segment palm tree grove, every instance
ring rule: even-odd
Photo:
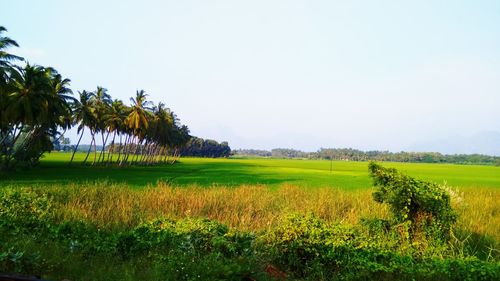
[[[156,105],[147,100],[148,95],[142,90],[138,90],[134,97],[130,98],[130,106],[122,101],[112,98],[105,88],[99,86],[93,91],[82,90],[74,97],[70,85],[70,79],[64,78],[54,68],[27,64],[22,68],[14,63],[25,59],[8,53],[9,47],[18,47],[17,42],[6,36],[6,28],[0,27],[1,35],[0,39],[1,95],[1,128],[0,132],[1,140],[0,152],[1,169],[11,169],[17,166],[32,166],[37,164],[43,153],[51,151],[53,140],[62,137],[65,131],[76,125],[81,136],[74,149],[70,162],[71,163],[80,143],[81,138],[86,131],[92,138],[90,147],[82,164],[89,162],[93,165],[121,165],[137,164],[148,165],[173,162],[179,157],[179,151],[190,139],[188,127],[179,123],[177,116],[162,102]],[[98,142],[102,148],[98,154],[97,147]],[[100,133],[101,139],[96,138]]]

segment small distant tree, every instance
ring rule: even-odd
[[[64,137],[63,139],[62,137],[61,144],[66,146],[71,144],[70,139],[66,137]]]

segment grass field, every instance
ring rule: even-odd
[[[374,202],[367,162],[334,161],[330,172],[330,161],[319,160],[182,158],[174,165],[120,167],[110,166],[82,166],[83,153],[78,154],[72,166],[68,166],[69,153],[52,153],[45,156],[37,168],[0,174],[0,271],[43,276],[51,280],[232,280],[275,280],[284,273],[291,280],[500,280],[500,205],[500,167],[463,165],[396,163],[380,163],[426,181],[445,182],[451,187],[451,203],[458,217],[448,240],[442,241],[422,233],[409,239],[401,225],[386,225],[393,217],[388,205]]]
[[[261,184],[273,187],[278,187],[284,184],[290,184],[303,187],[334,187],[344,189],[363,189],[371,186],[371,180],[368,175],[367,162],[356,162],[334,161],[330,173],[330,162],[323,160],[258,159],[226,159],[182,158],[178,164],[171,165],[140,167],[89,167],[79,165],[86,154],[81,153],[76,155],[74,164],[68,168],[70,153],[49,153],[42,159],[40,167],[24,171],[1,175],[0,185],[30,186],[34,184],[66,184],[78,182],[108,181],[114,183],[125,183],[130,186],[137,187],[143,187],[161,182],[181,186],[191,185],[208,186],[232,186]],[[500,167],[444,164],[390,163],[384,163],[385,166],[394,167],[412,176],[440,183],[446,182],[450,186],[461,188],[476,188],[483,187],[500,188]]]

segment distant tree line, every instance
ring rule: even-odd
[[[349,148],[322,148],[315,152],[304,152],[299,150],[278,148],[270,151],[262,150],[243,149],[233,151],[234,155],[251,156],[262,156],[280,158],[296,158],[319,159],[328,159],[348,161],[381,161],[404,162],[427,163],[444,163],[495,165],[500,166],[500,156],[491,156],[479,154],[460,154],[448,155],[435,152],[400,152],[378,151],[365,151]]]
[[[233,155],[251,156],[266,157],[271,157],[272,155],[272,151],[253,149],[236,149],[238,150],[233,150]]]
[[[204,139],[196,137],[191,137],[187,143],[181,150],[180,154],[183,156],[202,157],[216,158],[219,157],[229,157],[231,154],[231,149],[227,142],[223,142],[219,143],[217,141],[208,139]]]
[[[359,161],[370,161],[368,160],[379,161],[406,162],[427,163],[445,163],[468,164],[484,164],[495,165],[500,163],[500,157],[478,154],[457,154],[449,155],[436,152],[408,152],[370,151],[363,151],[349,148],[339,149],[323,148],[315,153],[317,158],[326,159],[342,160]]]
[[[271,152],[272,157],[279,158],[310,158],[310,153],[304,152],[299,150],[291,149],[279,148],[275,148],[277,149],[272,149]]]

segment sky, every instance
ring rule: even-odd
[[[480,152],[500,155],[500,144],[483,138],[500,139],[500,1],[463,1],[457,0],[425,1],[314,1],[274,0],[230,1],[50,1],[1,0],[0,24],[8,29],[7,35],[17,41],[21,47],[10,51],[24,57],[31,63],[54,67],[64,76],[71,79],[74,92],[95,89],[98,85],[106,88],[113,97],[127,102],[137,89],[144,89],[152,101],[166,103],[190,129],[193,135],[228,142],[232,148],[268,149],[282,147],[313,151],[323,147],[349,147],[367,150],[436,150],[449,153],[467,153]],[[72,131],[66,134],[76,143],[76,132]],[[83,142],[91,142],[87,135]]]

